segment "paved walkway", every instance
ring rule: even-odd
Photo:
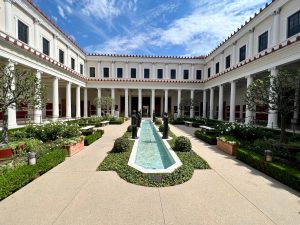
[[[42,225],[46,224],[65,225],[161,225],[165,224],[172,225],[214,225],[218,224],[231,225],[262,225],[266,224],[299,225],[300,217],[300,202],[299,193],[293,191],[287,187],[247,166],[235,159],[220,152],[214,147],[210,147],[191,137],[193,148],[200,155],[207,160],[213,169],[195,171],[193,178],[187,183],[173,187],[161,188],[148,188],[130,184],[119,178],[115,172],[100,172],[94,171],[113,145],[113,141],[123,133],[130,123],[126,123],[120,126],[111,126],[104,127],[105,133],[101,139],[20,190],[0,203],[0,225]],[[193,133],[194,129],[182,126],[170,127],[178,135],[188,135]]]

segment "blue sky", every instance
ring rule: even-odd
[[[235,30],[258,11],[260,7],[263,7],[268,0],[33,0],[37,5],[61,28],[85,50],[89,53],[108,53],[129,54],[146,55],[193,56],[206,55]]]

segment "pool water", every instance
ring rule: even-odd
[[[143,120],[141,124],[141,128],[140,135],[138,142],[136,156],[135,160],[135,164],[142,167],[146,169],[165,169],[173,165],[175,161],[169,152],[166,148],[161,138],[155,128],[151,120]]]

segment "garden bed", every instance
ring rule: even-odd
[[[98,130],[93,134],[89,135],[85,137],[84,144],[86,146],[90,145],[91,144],[97,140],[101,138],[104,133],[104,130]]]
[[[194,135],[199,139],[200,139],[205,142],[211,145],[215,145],[217,144],[217,140],[215,135],[207,134],[206,134],[203,132],[199,130],[198,130],[196,131],[195,131]]]

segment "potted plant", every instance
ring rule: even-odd
[[[221,137],[217,137],[217,147],[221,150],[231,155],[235,155],[238,148],[240,144],[238,140],[230,136],[219,136]]]
[[[84,145],[84,136],[79,136],[81,137],[77,137],[66,139],[63,144],[64,144],[64,146],[67,151],[69,157],[79,152],[83,149]]]

